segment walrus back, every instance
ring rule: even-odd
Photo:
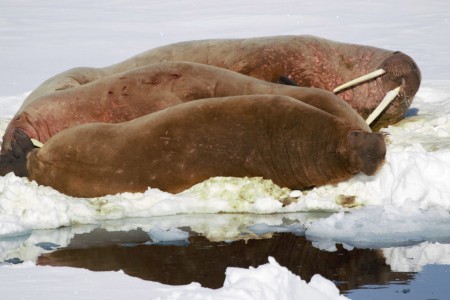
[[[49,186],[69,195],[81,197],[92,197],[123,192],[144,192],[149,186],[176,193],[214,176],[260,176],[271,179],[279,185],[299,189],[344,180],[355,174],[348,172],[347,159],[343,150],[349,131],[359,127],[344,120],[287,96],[271,95],[251,95],[199,100],[183,104],[121,124],[87,124],[65,130],[52,137],[42,148],[31,153],[27,165],[30,179]]]

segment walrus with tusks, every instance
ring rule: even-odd
[[[82,124],[95,122],[118,123],[134,119],[181,103],[204,98],[211,98],[240,95],[261,94],[278,94],[290,96],[332,114],[357,123],[366,130],[370,130],[361,117],[344,101],[332,93],[320,89],[296,87],[276,84],[250,77],[228,70],[212,66],[187,62],[164,62],[150,65],[113,75],[79,86],[55,92],[42,96],[24,104],[9,124],[4,134],[0,160],[0,176],[12,171],[19,176],[23,176],[22,162],[31,149],[23,146],[19,131],[29,137],[44,143],[52,136],[61,130]]]
[[[372,128],[377,129],[399,121],[408,109],[420,85],[421,73],[417,65],[411,57],[398,51],[393,51],[362,45],[342,43],[311,36],[275,36],[242,39],[205,40],[182,42],[153,49],[111,66],[103,68],[78,68],[67,71],[47,80],[28,97],[29,100],[62,89],[84,84],[112,74],[118,73],[161,61],[189,61],[212,65],[231,70],[270,82],[277,82],[282,75],[304,87],[315,87],[335,92],[346,101],[365,119],[378,107],[387,93],[395,90],[394,101],[382,104],[383,113],[376,119],[371,119]],[[348,85],[341,85],[368,73],[372,74]]]
[[[384,160],[386,150],[383,135],[371,132],[357,122],[348,121],[290,97],[278,95],[246,95],[230,97],[203,99],[182,104],[126,122],[117,124],[93,123],[73,127],[60,132],[47,141],[42,148],[33,150],[28,156],[26,167],[27,176],[42,185],[50,186],[65,194],[78,197],[93,197],[124,192],[144,192],[149,186],[175,194],[211,177],[218,176],[250,177],[259,176],[273,180],[276,184],[294,189],[302,189],[342,181],[360,172],[370,175],[375,173]]]

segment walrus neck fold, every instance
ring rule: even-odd
[[[294,181],[293,186],[305,188],[317,186],[330,183],[336,183],[350,178],[356,174],[362,172],[367,175],[373,175],[380,168],[384,161],[386,150],[383,136],[381,134],[368,132],[360,129],[354,129],[351,126],[341,122],[335,122],[335,124],[326,124],[321,131],[323,138],[314,140],[314,143],[303,143],[301,139],[296,139],[288,137],[284,137],[284,141],[289,140],[296,141],[292,143],[284,143],[288,148],[283,156],[289,159],[284,162],[277,162],[290,166],[282,169],[291,171],[280,174],[285,182],[289,180]],[[302,136],[307,140],[313,140],[311,137],[318,133],[314,130],[308,131],[302,130]],[[304,151],[309,151],[310,155],[307,159],[315,161],[315,164],[307,164],[304,157],[299,157],[299,153],[307,153]],[[341,129],[347,127],[346,131]],[[340,130],[335,130],[335,128],[340,128]],[[291,179],[284,177],[292,177]]]
[[[272,175],[272,180],[276,183],[282,182],[290,188],[305,189],[329,183],[333,183],[347,179],[359,171],[359,168],[349,171],[347,155],[346,131],[342,134],[340,128],[343,126],[341,122],[328,117],[327,113],[321,112],[323,119],[318,123],[317,116],[309,118],[306,115],[302,120],[292,116],[281,117],[278,119],[288,121],[278,123],[276,128],[271,125],[269,133],[270,148],[266,143],[265,147],[265,152],[270,151],[270,153],[259,153],[258,156],[270,158],[264,160],[265,167],[273,170]],[[315,138],[319,133],[322,138]],[[277,173],[276,170],[283,171]]]
[[[311,178],[320,178],[322,182],[315,182],[314,186],[317,186],[329,183],[333,184],[348,179],[359,172],[359,167],[352,165],[352,161],[349,160],[348,153],[347,134],[345,128],[348,126],[340,122],[334,122],[333,124],[329,124],[329,128],[325,129],[320,133],[325,137],[316,141],[318,141],[314,146],[314,153],[317,153],[315,158],[317,162],[314,166],[314,176],[311,175]]]

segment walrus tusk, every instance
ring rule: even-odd
[[[38,148],[42,148],[44,144],[41,142],[33,138],[31,138],[31,141],[34,146]]]
[[[388,92],[384,98],[374,111],[370,114],[366,121],[367,125],[370,125],[379,115],[389,104],[392,100],[396,98],[400,91],[400,86]]]
[[[333,93],[336,93],[343,90],[347,88],[358,84],[383,75],[383,74],[387,72],[383,69],[379,69],[377,70],[359,77],[345,83],[337,87],[333,90]]]

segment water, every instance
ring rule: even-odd
[[[373,299],[427,299],[431,300],[438,299],[448,299],[450,294],[450,265],[426,265],[421,272],[413,273],[412,279],[407,281],[393,281],[383,285],[379,284],[375,285],[367,285],[347,292],[347,296],[353,299],[364,299],[368,300]]]
[[[205,287],[216,288],[223,286],[226,267],[256,267],[267,262],[268,256],[272,256],[281,264],[308,282],[316,272],[335,282],[342,293],[353,299],[447,299],[450,291],[450,265],[426,265],[420,272],[393,272],[381,249],[346,249],[340,244],[336,245],[337,251],[332,252],[324,251],[314,247],[314,243],[298,232],[294,233],[267,233],[260,236],[249,237],[246,233],[229,240],[213,239],[211,233],[201,234],[192,230],[188,225],[177,228],[190,234],[188,239],[154,242],[147,231],[138,227],[130,230],[122,225],[107,229],[95,226],[76,228],[64,228],[52,231],[36,231],[19,243],[42,251],[36,258],[36,263],[40,265],[65,266],[101,271],[122,270],[127,274],[144,279],[172,285],[183,285],[195,281]],[[73,234],[67,241],[67,245],[59,245],[49,236],[62,235],[62,231],[82,232]],[[31,251],[26,254],[22,253],[17,257],[9,258],[9,262],[20,263]],[[37,239],[32,236],[42,236]]]

